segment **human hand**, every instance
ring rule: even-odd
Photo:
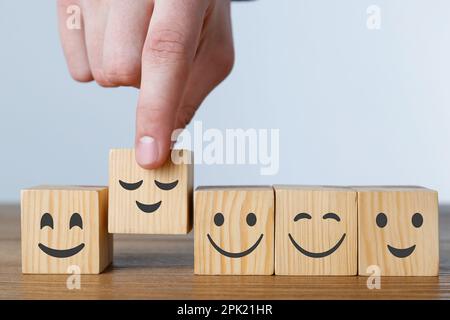
[[[82,82],[95,81],[103,87],[132,86],[140,89],[136,117],[136,160],[144,168],[151,169],[162,165],[168,157],[170,152],[172,131],[187,125],[204,99],[231,71],[234,60],[234,51],[232,37],[229,0],[58,0],[58,10],[60,37],[70,73],[75,80]],[[80,29],[70,29],[65,25],[68,16],[67,7],[75,5],[81,9],[82,24]]]

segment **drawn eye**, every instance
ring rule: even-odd
[[[154,181],[156,185],[156,186],[162,190],[170,190],[176,187],[178,183],[178,180],[175,181],[170,183],[163,183],[156,180]]]
[[[49,213],[45,213],[41,218],[40,225],[40,229],[42,229],[47,226],[48,228],[49,226],[52,230],[54,227],[53,219],[52,217]]]
[[[378,227],[383,228],[387,225],[387,218],[386,214],[382,213],[379,213],[376,218],[376,223]]]
[[[125,189],[131,191],[138,189],[142,184],[143,182],[143,180],[141,180],[135,183],[128,183],[121,180],[119,180],[119,184]]]
[[[337,214],[333,213],[330,212],[330,213],[325,214],[323,217],[323,219],[333,219],[339,222],[340,221],[340,217]]]
[[[255,214],[253,213],[249,213],[246,218],[246,221],[249,226],[254,226],[256,224],[257,220],[257,218]]]
[[[223,225],[224,221],[224,217],[222,213],[219,212],[214,215],[214,221],[215,225],[219,227]]]
[[[295,222],[302,219],[311,219],[311,215],[310,215],[307,213],[303,213],[305,212],[297,214],[294,218],[294,222]]]
[[[414,227],[418,228],[422,226],[423,222],[423,216],[419,213],[415,213],[412,217],[412,223]]]
[[[70,219],[69,229],[71,229],[76,226],[77,226],[81,229],[83,229],[83,226],[82,219],[79,213],[73,213]]]

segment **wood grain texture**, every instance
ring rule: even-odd
[[[107,233],[107,205],[108,191],[107,187],[45,186],[22,190],[21,211],[22,249],[22,273],[67,273],[69,266],[79,266],[81,274],[97,274],[104,270],[112,261],[112,235]],[[59,257],[51,256],[39,247],[43,245],[50,249],[65,250],[84,245],[80,252],[68,257]],[[82,229],[78,226],[70,227],[71,216],[77,212],[82,218]],[[50,215],[52,226],[41,226],[41,219],[46,212]]]
[[[355,191],[349,188],[316,186],[298,186],[274,185],[276,202],[275,245],[275,275],[357,275],[357,206],[356,201],[357,195]],[[325,215],[329,213],[336,213],[338,221],[331,215]]]
[[[161,168],[153,170],[142,169],[135,161],[135,153],[133,149],[112,149],[110,153],[109,185],[110,189],[109,206],[109,233],[155,234],[187,234],[192,228],[192,205],[193,173],[192,156],[191,152],[184,150],[178,150],[180,157],[190,160],[189,164],[174,164],[170,159]],[[156,205],[160,202],[159,208],[152,212],[144,212],[138,206],[138,202],[142,205]],[[136,190],[126,190],[119,181],[131,184],[142,181],[141,185]],[[178,181],[175,187],[169,190],[162,189],[157,186],[157,182],[167,184]]]
[[[20,209],[18,204],[0,205],[0,299],[450,299],[450,206],[441,207],[440,226],[441,250],[441,261],[439,277],[382,277],[381,290],[368,290],[366,286],[367,277],[361,276],[225,276],[195,276],[193,272],[194,255],[194,243],[193,234],[173,236],[139,235],[132,237],[121,235],[115,235],[114,261],[112,266],[99,275],[81,275],[81,290],[68,290],[66,286],[67,275],[32,274],[21,275],[20,227]]]
[[[213,187],[209,188],[200,188],[195,191],[195,213],[194,217],[195,229],[195,273],[206,275],[252,275],[261,274],[269,275],[274,273],[274,196],[272,187]],[[221,249],[231,253],[242,253],[253,247],[256,249],[241,257],[232,257],[224,255],[214,248],[210,239]],[[215,225],[215,214],[221,214],[223,218],[223,225]],[[247,224],[247,218],[252,212],[256,218],[256,224]]]
[[[437,276],[439,268],[438,195],[436,191],[419,187],[403,187],[354,187],[358,190],[359,238],[359,275],[367,274],[367,268],[372,265],[380,266],[381,275],[388,276]],[[419,213],[423,218],[423,223],[419,228],[413,225],[412,220],[415,213]],[[387,219],[387,224],[383,227],[377,226],[377,216],[380,212],[384,214]],[[409,248],[413,250],[408,256],[403,257],[396,252],[406,254]],[[388,245],[393,249],[389,250]]]

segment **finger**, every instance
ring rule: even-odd
[[[103,47],[105,31],[108,16],[109,4],[107,0],[98,0],[94,1],[90,0],[85,0],[81,2],[84,14],[85,28],[85,35],[87,54],[91,71],[96,82],[100,85],[106,87],[112,87],[114,85],[108,81],[103,72],[102,66],[103,54]]]
[[[140,83],[141,63],[142,51],[148,28],[153,8],[152,2],[145,0],[112,0],[105,34],[103,52],[103,62],[102,66],[103,72],[108,81],[115,85],[134,86],[138,87]]]
[[[60,37],[65,57],[69,71],[73,79],[82,82],[92,81],[93,77],[91,73],[85,45],[84,28],[81,8],[79,1],[67,0],[58,0],[57,4],[58,24]]]
[[[168,157],[170,149],[170,137],[175,124],[176,112],[180,104],[188,77],[195,55],[208,1],[204,0],[186,0],[181,2],[177,0],[156,1],[148,33],[143,50],[142,73],[141,87],[137,111],[136,132],[136,160],[143,168],[155,168],[163,164]]]
[[[184,128],[192,119],[196,111],[209,93],[229,75],[234,65],[234,50],[231,26],[230,9],[229,1],[223,1],[217,5],[224,6],[212,12],[213,17],[208,17],[207,20],[215,24],[214,26],[206,26],[205,32],[202,37],[192,70],[189,77],[182,103],[177,113],[175,128]]]

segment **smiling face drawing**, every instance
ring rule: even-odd
[[[196,190],[195,195],[195,229],[194,240],[195,244],[194,267],[196,274],[272,274],[274,269],[273,257],[274,251],[274,198],[273,189],[269,187],[203,187]]]
[[[59,249],[52,248],[45,245],[39,242],[38,245],[39,249],[48,255],[57,258],[66,258],[71,257],[77,254],[85,247],[85,243],[81,243],[71,248]],[[73,213],[70,219],[70,222],[66,231],[67,232],[73,228],[78,227],[81,231],[83,228],[83,224],[81,216],[79,213]],[[52,230],[54,229],[54,223],[52,215],[49,213],[44,213],[41,218],[40,225],[40,229],[48,228]]]
[[[274,186],[276,202],[276,230],[275,239],[276,246],[275,273],[281,275],[353,275],[357,273],[357,221],[356,192],[348,188],[316,186],[283,186]]]
[[[114,149],[110,153],[109,185],[110,189],[108,230],[112,233],[162,234],[186,234],[191,230],[192,205],[192,164],[175,164],[170,159],[160,168],[153,170],[142,169],[135,161],[135,152],[131,149]],[[183,158],[192,158],[189,151],[180,151]]]
[[[313,258],[323,258],[328,256],[334,253],[341,245],[345,239],[347,233],[343,233],[343,234],[334,246],[329,249],[325,251],[317,252],[312,252],[305,249],[296,242],[293,237],[291,233],[288,234],[290,240],[296,249],[303,254],[308,257]],[[337,222],[341,221],[340,217],[337,214],[329,212],[322,216],[323,220],[331,219]],[[294,222],[304,219],[312,219],[311,215],[307,213],[298,213],[294,218]]]
[[[257,240],[252,246],[245,250],[240,252],[230,252],[223,249],[218,245],[214,241],[209,233],[207,235],[209,241],[216,251],[225,256],[231,258],[241,258],[250,254],[257,248],[263,238],[264,234],[260,235]],[[249,213],[246,217],[246,222],[249,227],[254,227],[257,222],[257,216],[253,213]],[[214,223],[217,227],[221,227],[224,223],[224,217],[222,213],[216,213],[214,216]]]
[[[408,247],[402,248],[398,248],[387,244],[387,248],[392,255],[398,258],[405,258],[410,256],[414,252],[416,245],[414,244]],[[380,229],[385,228],[388,223],[388,219],[385,213],[380,212],[376,217],[376,224]],[[417,212],[412,215],[411,222],[412,226],[416,228],[420,228],[423,223],[423,215]]]
[[[433,190],[417,187],[359,187],[358,194],[359,228],[360,235],[359,248],[359,266],[360,274],[365,275],[369,266],[378,265],[383,276],[417,276],[436,275],[438,271],[439,258],[437,193]]]

